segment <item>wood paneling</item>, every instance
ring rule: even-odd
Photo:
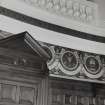
[[[8,84],[4,82],[0,83],[0,104],[2,103],[6,103],[10,104],[11,103],[15,105],[15,104],[20,105],[18,104],[23,105],[37,105],[38,90],[38,85],[36,84],[32,85],[28,84],[23,84],[25,83],[21,84],[21,82],[15,82],[15,85],[14,82],[10,81],[9,82]]]
[[[26,87],[20,87],[20,103],[23,104],[28,104],[33,105],[34,103],[35,90],[36,91],[34,88]]]
[[[104,95],[105,89],[104,91],[105,87],[104,85],[89,83],[85,82],[81,82],[69,80],[57,79],[51,79],[50,82],[50,88],[49,86],[50,90],[49,94],[50,98],[50,105],[104,105],[105,103],[105,93]]]
[[[15,102],[16,98],[16,86],[8,84],[1,84],[1,100],[5,101],[9,102],[7,101]]]

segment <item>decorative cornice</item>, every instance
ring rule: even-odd
[[[21,1],[32,6],[36,8],[39,8],[49,12],[56,15],[59,15],[66,18],[79,21],[91,24],[96,23],[97,19],[97,5],[95,3],[87,1],[77,0],[79,1],[75,0],[19,0]]]

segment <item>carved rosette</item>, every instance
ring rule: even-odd
[[[67,77],[78,78],[76,79],[80,78],[88,80],[104,81],[105,75],[104,76],[105,72],[104,61],[102,55],[94,54],[81,51],[79,51],[75,50],[62,47],[46,44],[44,46],[49,49],[51,55],[51,59],[47,62],[47,66],[48,66],[50,72],[48,73],[55,75],[62,77],[62,76]]]
[[[59,66],[58,64],[60,70],[64,73],[68,75],[74,75],[80,72],[81,68],[81,66],[79,62],[79,58],[77,52],[68,51],[64,51],[61,55],[60,60]]]
[[[83,71],[87,77],[88,76],[90,78],[97,78],[101,77],[104,73],[104,69],[99,56],[87,55],[86,53],[83,59],[83,63],[84,61],[83,65],[84,65]]]

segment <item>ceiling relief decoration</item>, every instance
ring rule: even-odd
[[[97,5],[93,2],[81,0],[76,1],[78,0],[21,0],[19,1],[23,1],[23,2],[28,4],[34,7],[38,7],[39,8],[55,14],[58,15],[71,19],[87,23],[94,23],[96,22],[97,14]]]
[[[95,54],[81,51],[68,48],[66,48],[58,46],[53,45],[45,44],[44,45],[42,44],[44,48],[51,56],[51,58],[47,63],[47,65],[49,69],[50,76],[61,77],[59,78],[75,79],[92,82],[104,83],[105,77],[105,57],[102,55]]]

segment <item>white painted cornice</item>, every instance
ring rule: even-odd
[[[102,43],[88,40],[75,37],[69,35],[63,34],[56,32],[52,31],[42,28],[32,25],[26,23],[10,18],[3,15],[0,15],[0,30],[2,30],[15,34],[25,31],[28,31],[35,39],[40,41],[45,42],[52,44],[57,45],[64,47],[66,47],[78,50],[94,53],[105,55],[105,43]]]
[[[33,0],[0,0],[0,6],[4,7],[11,10],[21,13],[34,18],[45,21],[46,22],[52,23],[60,26],[66,27],[72,29],[73,29],[84,32],[96,35],[103,36],[105,37],[105,32],[104,28],[102,28],[98,27],[97,23],[95,24],[90,24],[90,23],[88,24],[77,20],[73,20],[69,17],[64,15],[61,15],[63,14],[56,11],[55,12],[52,10],[47,9],[47,11],[45,8],[34,3],[34,6],[32,6],[33,2]],[[89,4],[84,0],[82,1],[86,4],[87,3],[88,5],[92,5],[94,4],[89,2]],[[29,1],[31,1],[31,5],[30,3]],[[95,3],[94,6],[96,5]],[[50,0],[46,0],[48,1]],[[75,1],[77,0],[73,0]],[[35,0],[34,1],[35,3]]]

